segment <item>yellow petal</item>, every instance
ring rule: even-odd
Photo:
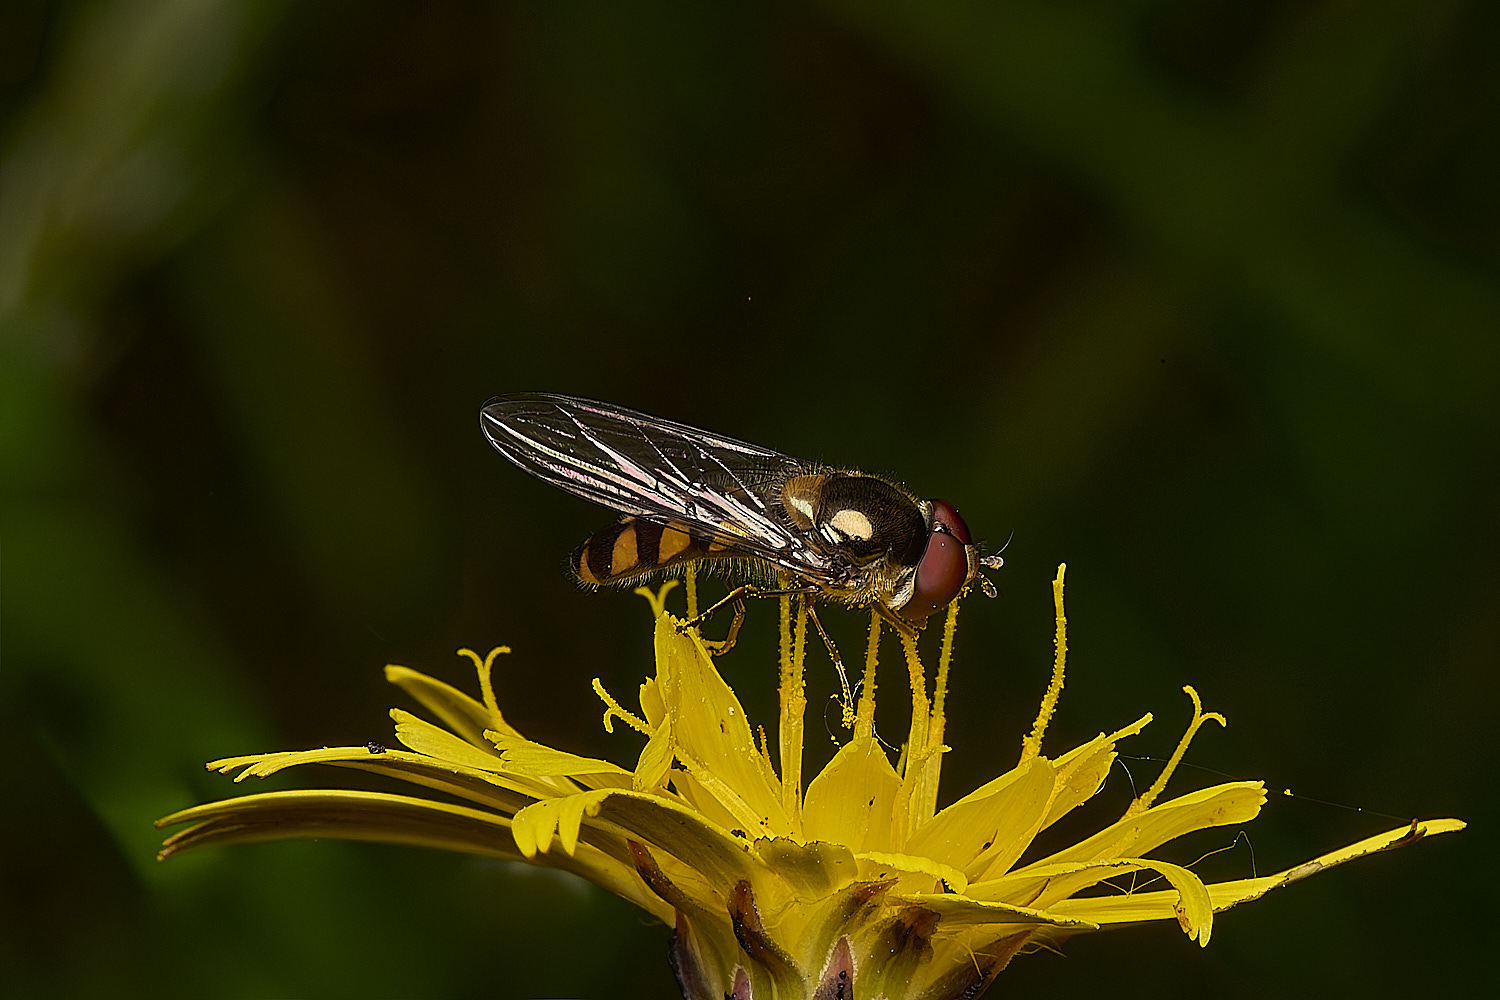
[[[844,745],[808,788],[804,805],[804,830],[810,839],[844,844],[853,852],[890,850],[891,816],[900,780],[884,751],[873,737],[856,738]]]
[[[282,839],[323,837],[405,844],[520,860],[510,843],[508,819],[489,812],[458,805],[394,794],[343,790],[273,792],[240,797],[183,810],[157,821],[158,828],[189,822],[197,824],[165,841],[162,857],[204,846]]]
[[[629,777],[631,772],[608,761],[580,756],[554,749],[518,736],[489,730],[485,735],[500,751],[501,763],[507,773],[537,777],[547,777],[597,775],[616,775]]]
[[[1054,774],[1050,761],[1037,756],[942,811],[910,837],[904,853],[930,857],[964,871],[972,879],[994,869],[1005,871],[1020,856],[1039,828],[1052,794]]]
[[[572,795],[546,799],[532,804],[515,814],[511,822],[512,831],[517,848],[528,858],[548,852],[555,835],[566,854],[572,855],[577,848],[583,817],[586,812],[592,814],[601,800],[611,793],[606,790],[584,792]]]
[[[997,924],[1004,925],[1017,925],[1019,930],[1028,926],[1045,925],[1082,931],[1096,930],[1098,926],[1085,919],[1008,904],[975,900],[959,894],[907,894],[889,896],[887,902],[920,906],[938,914],[945,929],[965,926]]]
[[[752,847],[753,852],[787,887],[791,898],[807,901],[823,898],[852,882],[859,875],[859,867],[853,854],[844,845],[816,842],[801,844],[786,839],[758,840]],[[762,899],[762,906],[768,906],[770,900]]]
[[[401,709],[392,709],[390,714],[396,725],[396,735],[403,745],[418,753],[477,769],[498,771],[503,770],[498,751],[486,740],[484,748],[480,748],[429,722]]]
[[[328,761],[331,765],[386,775],[414,784],[440,791],[490,807],[509,816],[535,800],[535,796],[526,791],[519,782],[505,775],[484,772],[420,755],[391,749],[384,754],[361,757],[352,755],[346,759]]]
[[[743,880],[777,893],[776,874],[754,856],[746,842],[705,821],[696,811],[660,796],[628,791],[602,790],[540,801],[518,812],[510,823],[516,846],[528,859],[547,853],[555,835],[567,852],[569,844],[578,844],[584,827],[594,832],[589,836],[623,858],[629,857],[627,842],[632,840],[669,853],[699,874],[706,897],[697,901],[704,909],[722,905],[722,894]],[[693,885],[679,874],[672,877],[680,887]],[[668,867],[665,858],[658,857],[664,869]]]
[[[1425,821],[1414,820],[1409,824],[1365,839],[1341,849],[1328,853],[1296,867],[1272,876],[1215,885],[1215,909],[1222,909],[1257,898],[1270,890],[1302,879],[1364,856],[1410,845],[1430,836],[1464,830],[1467,825],[1464,821],[1449,818]]]
[[[704,794],[710,797],[732,817],[736,827],[754,838],[786,836],[789,825],[783,812],[769,815],[760,812],[719,774],[703,766],[683,749],[678,748],[678,757],[683,766]]]
[[[949,892],[962,893],[967,889],[968,880],[962,871],[928,857],[886,852],[864,852],[857,856],[861,864],[861,875],[865,878],[878,878],[892,872],[899,872],[905,875],[920,875],[935,881],[942,881]]]
[[[642,713],[645,718],[653,727],[659,725],[665,714],[666,709],[662,698],[660,686],[654,678],[647,678],[640,686],[639,697]]]
[[[1107,777],[1116,757],[1115,746],[1120,739],[1136,734],[1153,720],[1149,713],[1129,726],[1107,736],[1102,735],[1054,761],[1057,780],[1042,828],[1046,828],[1096,793]]]
[[[670,720],[665,718],[654,724],[654,730],[640,756],[630,785],[635,791],[654,792],[661,788],[665,783],[674,758],[674,742]]]
[[[1277,874],[1263,877],[1211,884],[1206,887],[1213,911],[1222,912],[1240,903],[1257,899],[1272,890],[1360,857],[1413,843],[1428,836],[1461,830],[1467,825],[1459,820],[1441,819],[1413,823],[1366,839]],[[1175,891],[1133,893],[1128,895],[1062,900],[1049,907],[1054,912],[1083,917],[1101,924],[1127,923],[1174,917]]]
[[[1175,890],[1161,895],[1170,897],[1168,910],[1164,915],[1175,917],[1188,937],[1206,947],[1211,935],[1213,907],[1208,889],[1196,875],[1181,866],[1150,859],[1131,858],[1073,864],[1048,865],[1031,871],[1033,877],[1045,879],[1045,888],[1032,904],[1049,912],[1066,913],[1097,923],[1101,921],[1086,904],[1117,898],[1111,896],[1080,899],[1074,894],[1115,876],[1141,870],[1154,870],[1163,875]],[[975,885],[970,892],[984,898],[1007,898],[995,892],[1005,884],[1001,880],[997,883]],[[1062,903],[1070,898],[1073,905],[1063,909]]]
[[[470,744],[488,753],[489,747],[483,736],[485,729],[515,730],[501,720],[499,724],[485,705],[448,684],[406,667],[389,664],[385,669],[386,679],[399,687],[437,717],[446,726],[456,732]]]
[[[753,855],[746,841],[707,821],[695,810],[662,797],[635,792],[613,791],[600,800],[597,810],[585,821],[615,835],[624,835],[665,850],[700,872],[712,884],[723,888],[745,879],[759,882],[765,875],[764,868]]]
[[[284,769],[305,764],[334,762],[344,760],[356,755],[371,757],[368,747],[325,747],[316,750],[279,752],[226,758],[210,762],[205,765],[206,769],[225,773],[240,768],[244,769],[233,780],[237,783],[249,777],[266,778]]]
[[[1016,874],[1024,874],[1035,868],[1047,865],[1140,856],[1168,841],[1200,829],[1249,821],[1257,815],[1266,798],[1263,782],[1232,782],[1206,788],[1152,807],[1144,812],[1126,817],[1075,845],[1019,870]]]
[[[778,836],[790,835],[791,827],[782,804],[780,787],[756,744],[746,715],[732,689],[723,680],[695,635],[677,633],[675,619],[666,614],[656,621],[655,643],[664,703],[671,718],[682,761],[691,767],[695,761],[702,773],[694,773],[700,783],[751,830],[764,826]]]
[[[237,783],[247,777],[265,778],[285,768],[310,763],[321,763],[381,773],[427,787],[437,789],[493,807],[508,814],[523,807],[535,798],[532,789],[520,781],[501,775],[420,754],[394,750],[373,754],[364,746],[279,753],[230,758],[212,762],[207,767],[224,773],[239,766],[245,769],[234,779]]]
[[[579,790],[577,785],[564,776],[535,776],[522,773],[506,764],[500,757],[498,749],[489,754],[446,731],[401,709],[393,709],[390,714],[396,722],[396,736],[403,744],[412,750],[433,758],[477,770],[509,775],[517,787],[524,790],[534,798],[543,798],[572,793]]]
[[[731,832],[738,830],[741,836],[748,838],[751,832],[745,829],[737,818],[726,809],[719,800],[707,791],[689,771],[681,769],[673,769],[670,773],[672,786],[684,801],[707,821]]]

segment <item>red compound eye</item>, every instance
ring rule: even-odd
[[[918,565],[912,597],[899,611],[901,618],[914,623],[922,623],[934,612],[948,605],[958,594],[970,577],[969,543],[970,537],[967,527],[955,508],[943,501],[934,501],[934,529],[929,536],[927,547]]]
[[[933,504],[934,523],[945,525],[954,536],[965,545],[971,544],[972,540],[965,522],[956,508],[944,501],[934,499]]]

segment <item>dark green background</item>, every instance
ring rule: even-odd
[[[649,663],[649,622],[638,598],[579,592],[564,574],[564,553],[610,516],[530,480],[492,453],[476,429],[476,408],[495,392],[542,389],[605,398],[810,457],[881,471],[956,503],[991,546],[1011,538],[997,602],[971,601],[963,615],[943,801],[1012,765],[1050,664],[1050,575],[1068,561],[1073,668],[1049,745],[1055,751],[1153,710],[1159,722],[1125,749],[1163,756],[1182,730],[1191,682],[1232,727],[1204,732],[1175,791],[1242,776],[1391,817],[1275,797],[1249,832],[1259,872],[1271,872],[1417,815],[1466,817],[1470,831],[1328,873],[1221,918],[1205,951],[1167,925],[1113,932],[1015,962],[995,995],[1467,996],[1493,982],[1496,662],[1500,372],[1500,8],[1486,0],[542,5],[11,1],[0,7],[0,445],[4,482],[4,738],[0,968],[6,995],[268,997],[671,996],[663,929],[592,887],[545,873],[412,850],[332,843],[267,844],[155,863],[153,817],[232,791],[200,763],[223,754],[391,739],[381,665],[400,661],[469,686],[456,646],[514,645],[496,680],[510,717],[532,737],[629,763],[639,740],[605,741],[589,677],[629,700]],[[773,609],[754,607],[743,649],[722,664],[758,718],[770,721]],[[827,756],[832,674],[814,653],[810,757]],[[1211,878],[1251,872],[1244,845],[1199,866]],[[834,635],[856,654],[864,618],[831,609]],[[1206,834],[1168,855],[1184,861],[1231,842],[1233,830]],[[1121,770],[1093,816],[1103,823],[1131,794]],[[249,789],[349,781],[343,772],[307,772]],[[902,706],[890,702],[881,728],[899,739]],[[1158,765],[1127,761],[1142,787]]]

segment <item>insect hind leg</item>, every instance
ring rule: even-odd
[[[679,633],[691,628],[695,630],[726,605],[734,605],[734,617],[725,639],[715,642],[705,642],[705,646],[711,654],[717,656],[728,652],[736,644],[739,631],[745,617],[744,597],[775,597],[793,595],[810,595],[818,593],[818,588],[813,585],[789,588],[768,589],[752,584],[747,584],[736,588],[723,598],[704,611],[677,626]]]
[[[730,651],[736,643],[739,632],[745,617],[745,610],[742,598],[733,601],[734,613],[728,632],[723,640],[715,641],[704,640],[704,646],[712,656],[722,655]],[[679,631],[686,626],[679,626]]]

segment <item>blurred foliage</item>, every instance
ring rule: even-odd
[[[477,406],[494,393],[536,388],[604,398],[811,457],[887,472],[956,503],[992,546],[1010,539],[999,600],[965,607],[946,787],[967,788],[1009,765],[1047,677],[1051,571],[1067,559],[1073,667],[1053,733],[1060,745],[1156,711],[1138,753],[1164,754],[1186,718],[1185,681],[1232,722],[1194,747],[1197,764],[1398,817],[1460,815],[1470,832],[1330,874],[1229,915],[1202,953],[1169,927],[1114,932],[1017,961],[998,988],[1016,994],[1391,996],[1475,993],[1494,921],[1495,865],[1476,866],[1497,822],[1495,753],[1483,749],[1497,697],[1500,355],[1500,8],[1480,0],[1187,0],[669,5],[124,0],[0,4],[0,467],[3,489],[3,713],[8,722],[0,954],[9,996],[671,996],[663,930],[588,885],[470,859],[337,843],[280,844],[154,862],[154,816],[231,791],[200,763],[230,753],[389,739],[381,664],[403,662],[469,684],[456,646],[514,645],[497,682],[510,719],[541,740],[607,754],[589,677],[625,693],[649,666],[648,618],[636,597],[582,594],[565,577],[562,555],[610,516],[529,480],[489,451],[475,427]],[[1203,863],[1210,874],[1272,870],[1390,825],[1390,820],[1277,795],[1244,844]],[[770,709],[772,615],[755,610],[728,674]],[[863,617],[833,612],[835,636],[857,648]]]

